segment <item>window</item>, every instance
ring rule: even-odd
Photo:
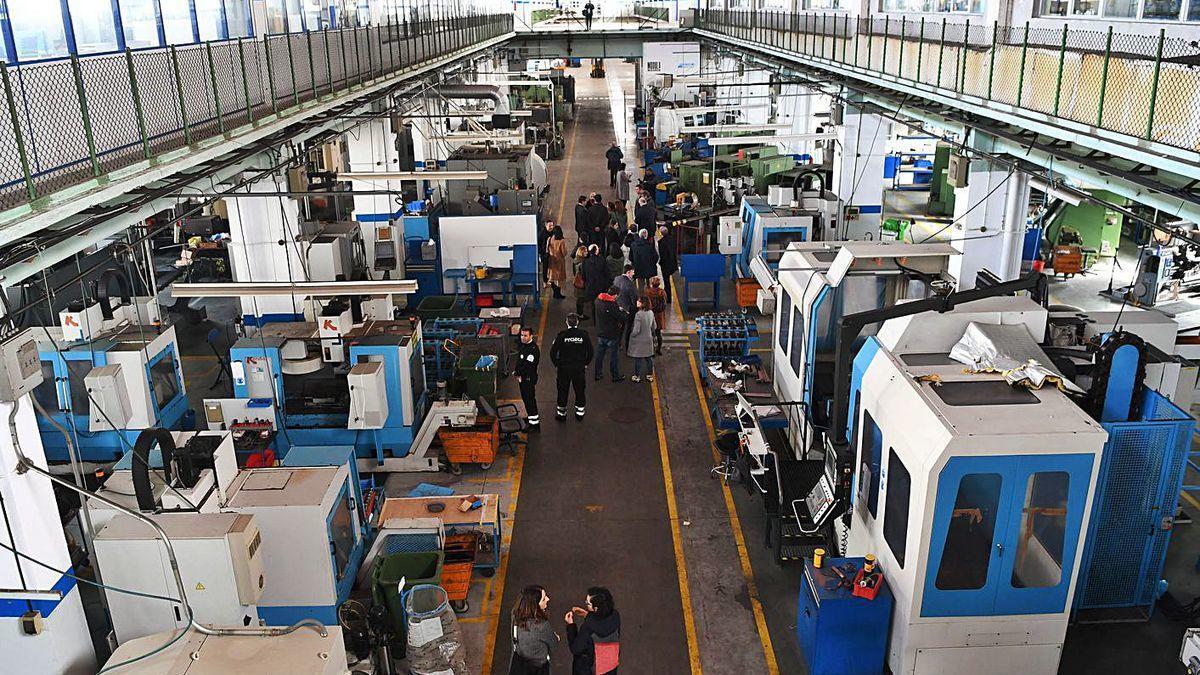
[[[893,449],[889,448],[884,519],[883,526],[884,538],[901,568],[905,566],[906,542],[909,516],[911,484],[911,476]]]
[[[1200,0],[1192,0],[1189,5],[1189,10],[1187,18],[1188,21],[1200,21]]]
[[[250,22],[249,13],[246,4],[246,0],[226,0],[225,5],[228,37],[232,38],[243,37],[250,37],[252,33]]]
[[[304,0],[302,11],[304,23],[306,30],[320,30],[327,27],[332,28],[335,26],[329,26],[328,15],[327,9],[323,8],[322,3],[318,0]],[[294,24],[292,30],[298,30]]]
[[[806,10],[832,10],[843,9],[843,0],[806,0],[804,4]]]
[[[799,307],[794,307],[791,331],[790,360],[792,371],[799,377],[801,370],[802,357],[805,351],[804,347],[805,339],[807,334],[804,328],[804,322]]]
[[[113,9],[111,3],[92,0],[69,0],[69,6],[77,54],[88,54],[114,51],[118,49]]]
[[[1072,15],[1093,16],[1098,16],[1100,4],[1099,0],[1074,0],[1072,11]]]
[[[160,411],[166,407],[179,394],[179,382],[172,353],[167,353],[150,367],[151,384],[153,391],[156,408]]]
[[[222,40],[226,37],[223,30],[222,5],[222,0],[194,0],[200,41]]]
[[[1069,5],[1069,0],[1041,0],[1038,10],[1038,15],[1043,17],[1048,16],[1067,16]]]
[[[133,49],[160,46],[160,41],[154,0],[120,0],[120,6],[121,18],[127,47]]]
[[[792,304],[789,292],[781,288],[781,296],[780,311],[778,312],[779,320],[779,325],[777,331],[778,348],[786,355],[789,342],[789,319],[791,314]]]
[[[946,13],[972,13],[977,14],[982,13],[983,8],[982,4],[983,0],[883,0],[882,9],[886,12],[902,12],[925,13],[931,12]]]
[[[8,15],[16,50],[17,61],[27,61],[65,56],[68,52],[63,16],[60,3],[37,0],[8,0]]]
[[[935,583],[936,588],[943,590],[970,590],[981,589],[986,585],[992,550],[1002,480],[1000,475],[995,473],[965,474],[960,480],[953,511],[946,532],[946,538]]]
[[[1065,472],[1039,472],[1029,476],[1022,514],[1022,523],[1011,580],[1012,586],[1016,588],[1040,588],[1057,586],[1061,582],[1069,486],[1069,474]]]
[[[329,521],[329,532],[333,550],[333,556],[339,581],[344,578],[355,541],[355,537],[351,512],[349,494],[343,493],[344,498],[340,500]]]
[[[1136,18],[1138,11],[1138,0],[1104,0],[1103,11],[1105,17],[1122,18]]]
[[[863,419],[860,456],[862,463],[859,478],[860,501],[864,496],[867,509],[873,519],[878,516],[878,504],[882,455],[882,440],[881,431],[869,412],[863,412]]]
[[[288,28],[289,32],[303,32],[306,28],[314,30],[318,28],[315,26],[306,26],[304,20],[300,4],[300,0],[285,0]]]
[[[162,15],[162,19],[167,45],[186,44],[195,42],[195,36],[193,32],[192,18],[189,3],[185,0],[161,0],[160,4]]]
[[[1181,14],[1182,4],[1182,0],[1145,0],[1142,18],[1146,19],[1165,20],[1178,20]],[[1197,0],[1193,0],[1193,5],[1199,4]]]

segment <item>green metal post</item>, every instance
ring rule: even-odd
[[[91,122],[90,112],[83,82],[81,69],[77,55],[72,54],[70,60],[75,82],[78,101],[80,108],[82,123],[89,152],[93,175],[98,177],[101,173]]]
[[[827,23],[828,19],[828,13],[822,12],[822,22],[821,30],[822,28],[821,39],[821,58],[825,58],[825,48],[824,50],[825,43],[829,36]]]
[[[1028,48],[1029,26],[1029,22],[1026,22],[1024,29],[1021,58],[1020,63],[1020,70],[1018,76],[1018,84],[1016,102],[1016,106],[1021,106],[1023,98],[1023,87]]]
[[[338,30],[339,43],[343,66],[343,73],[344,87],[348,90],[350,87],[350,73],[348,65],[348,57],[345,38],[347,30],[345,29]]]
[[[1102,77],[1100,85],[1098,108],[1096,126],[1102,127],[1103,114],[1111,53],[1113,33],[1113,28],[1109,25],[1107,33],[1105,52],[1102,68]]]
[[[244,98],[246,105],[246,111],[248,122],[253,125],[255,121],[253,113],[253,107],[250,95],[246,58],[245,57],[243,39],[239,37],[237,40],[238,51],[242,69],[242,79]]]
[[[264,38],[263,43],[263,51],[268,82],[268,87],[271,98],[271,106],[273,114],[278,114],[277,92],[271,55],[269,38]]]
[[[131,51],[128,47],[125,51],[126,62],[130,85],[130,90],[134,105],[139,132],[139,136],[143,147],[143,156],[147,159],[151,159],[151,154],[144,114],[144,110]]]
[[[315,56],[313,50],[312,37],[313,33],[310,31],[305,33],[307,41],[307,47],[309,60],[311,80],[310,78],[311,88],[311,92],[314,100],[318,98],[315,69]]]
[[[918,52],[915,81],[922,82],[923,76],[923,72],[922,68],[923,64],[924,40],[925,19],[922,15],[919,29]]]
[[[868,37],[867,58],[865,67],[869,72],[873,67],[873,54],[874,32],[874,26],[873,19],[869,18],[867,19],[869,28]]]
[[[225,126],[220,99],[220,97],[215,70],[215,62],[213,56],[211,42],[206,42],[205,47],[209,65],[210,83],[211,87],[216,119],[220,133],[224,134],[225,130]]]
[[[23,174],[27,194],[30,201],[36,200],[37,194],[26,150],[14,95],[11,84],[7,63],[0,61],[0,79],[2,79],[6,101],[13,129],[14,137]]]
[[[941,35],[939,43],[939,54],[936,87],[941,88],[942,76],[944,62],[945,41],[946,29],[946,18],[942,19]]]
[[[958,70],[958,78],[959,82],[957,90],[960,94],[965,88],[967,58],[967,54],[969,41],[969,36],[970,24],[968,18],[964,24],[964,31],[962,45],[960,49],[960,62]]]
[[[1150,105],[1148,115],[1146,135],[1146,139],[1153,140],[1153,129],[1157,100],[1157,95],[1160,79],[1162,58],[1164,49],[1165,37],[1165,29],[1160,29],[1158,44],[1156,52],[1155,64],[1150,95]]]
[[[850,43],[850,19],[848,14],[844,18],[844,35],[842,38],[842,55],[841,62],[845,65],[847,61],[846,57],[847,49]]]
[[[880,71],[885,75],[887,72],[887,62],[888,45],[890,33],[890,15],[885,15],[883,47]]]
[[[861,19],[857,18],[855,20],[855,26],[853,48],[853,65],[858,68],[859,36],[861,33]]]
[[[999,47],[998,34],[999,26],[998,21],[995,21],[993,27],[993,36],[991,48],[988,83],[987,90],[987,99],[991,101],[992,97],[996,56]]]
[[[298,96],[299,88],[298,82],[296,76],[296,70],[294,56],[292,35],[289,34],[284,36],[287,47],[289,68],[291,80],[291,87],[293,91],[293,106],[299,106],[299,100]]]
[[[1068,35],[1068,30],[1066,25],[1064,25],[1062,33],[1056,83],[1055,98],[1053,113],[1057,117],[1060,105],[1062,84],[1065,60],[1065,51]]]
[[[328,28],[323,30],[325,56],[327,67],[327,82],[328,92],[331,96],[334,91],[334,80],[333,76],[330,43]]]
[[[185,144],[191,146],[192,142],[184,95],[176,46],[172,45],[170,50],[173,72],[175,78],[177,98],[179,106],[180,117],[182,124]]]
[[[899,52],[897,72],[897,77],[902,79],[904,77],[903,68],[904,55],[905,51],[906,25],[906,16],[902,16],[901,28],[899,40]]]

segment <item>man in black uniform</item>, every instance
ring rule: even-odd
[[[528,421],[529,430],[535,432],[540,431],[540,420],[536,397],[536,385],[538,378],[538,367],[540,360],[540,350],[535,340],[531,328],[523,327],[520,333],[520,343],[517,350],[517,361],[514,371],[517,378]]]
[[[578,421],[584,418],[586,401],[585,390],[586,383],[585,372],[594,355],[592,342],[589,333],[579,328],[579,316],[571,312],[567,317],[567,328],[557,335],[551,347],[550,357],[557,370],[557,396],[556,419],[562,421],[566,419],[568,392],[573,388],[575,396],[575,416]]]

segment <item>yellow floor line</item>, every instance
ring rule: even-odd
[[[736,507],[729,486],[722,483],[724,498],[744,579],[747,586],[751,607],[769,675],[778,675],[780,671],[776,659],[769,631],[760,599]],[[708,434],[710,451],[715,462],[720,461],[714,445],[716,437],[702,387],[695,355],[689,350],[688,357],[698,400]]]
[[[683,548],[673,481],[658,389],[658,384],[654,380],[651,387],[666,496],[676,564],[679,587],[689,654],[690,672],[696,675],[702,673],[695,623],[689,587],[685,555]]]
[[[508,554],[503,552],[503,540],[511,541],[513,525],[515,521],[524,460],[527,448],[518,454],[512,480],[512,492],[507,516],[504,520],[508,525],[501,543],[502,556],[500,566],[495,576],[490,598],[485,598],[485,602],[488,606],[487,619],[488,624],[481,667],[481,675],[488,675],[492,672],[493,656],[496,642],[509,558]],[[577,123],[573,125],[566,153],[566,167],[562,182],[562,189],[556,222],[561,222],[566,200],[567,190],[578,127]],[[548,311],[548,299],[543,298],[537,335],[539,346],[544,344],[545,327],[547,323]],[[496,610],[490,609],[493,601]]]

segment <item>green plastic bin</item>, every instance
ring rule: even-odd
[[[429,295],[422,299],[413,313],[423,320],[431,320],[437,318],[445,318],[467,316],[466,306],[459,303],[457,297],[453,295]]]
[[[405,617],[401,593],[398,586],[400,580],[405,578],[405,588],[410,589],[420,584],[440,585],[444,556],[443,551],[428,551],[381,555],[376,559],[372,571],[372,594],[374,602],[386,606],[400,644],[404,644],[407,638]]]

